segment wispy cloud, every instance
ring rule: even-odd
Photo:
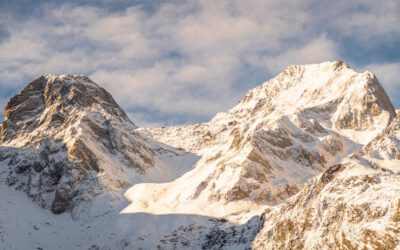
[[[347,59],[360,68],[375,61],[357,61],[350,55],[343,55],[345,40],[352,39],[367,44],[373,39],[384,37],[389,42],[398,36],[398,30],[394,24],[399,21],[398,3],[391,1],[383,1],[378,4],[372,1],[357,1],[350,3],[339,1],[334,5],[329,2],[326,8],[318,1],[291,1],[287,3],[275,0],[257,1],[203,1],[161,2],[150,7],[142,3],[106,8],[112,4],[66,4],[59,6],[42,2],[34,8],[33,14],[21,18],[6,11],[0,12],[1,28],[6,35],[0,36],[0,85],[3,90],[20,88],[34,78],[46,73],[60,73],[87,74],[111,92],[136,123],[146,125],[182,123],[207,120],[217,112],[225,110],[237,102],[246,90],[268,79],[290,64],[311,63],[334,59]],[[386,87],[386,82],[394,80],[381,78]],[[367,20],[369,15],[375,18],[374,22]],[[3,98],[12,93],[8,91]],[[379,69],[380,61],[375,68]]]
[[[277,74],[285,69],[288,65],[295,64],[304,64],[320,62],[326,60],[338,60],[338,54],[336,46],[333,42],[328,39],[325,35],[321,35],[321,36],[309,41],[303,46],[291,48],[274,57],[266,57],[265,62],[268,70],[273,73]]]

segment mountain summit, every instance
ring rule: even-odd
[[[153,154],[145,145],[140,136],[134,131],[136,127],[128,118],[125,113],[117,104],[109,93],[85,76],[59,75],[45,75],[31,82],[17,95],[10,99],[4,110],[4,120],[0,127],[0,138],[1,143],[0,158],[3,161],[7,160],[10,167],[6,182],[24,191],[39,204],[44,207],[50,207],[54,213],[60,213],[72,207],[74,202],[85,196],[87,192],[95,194],[104,189],[109,190],[128,186],[130,177],[136,173],[143,172],[154,164]]]

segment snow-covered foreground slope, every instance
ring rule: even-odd
[[[175,214],[159,216],[150,214],[139,213],[133,214],[120,214],[119,212],[128,202],[121,202],[111,205],[95,199],[93,206],[101,206],[105,211],[89,218],[84,217],[74,221],[69,214],[54,215],[49,211],[41,208],[33,203],[22,193],[18,192],[7,186],[0,185],[1,200],[0,207],[0,249],[11,249],[15,250],[26,249],[66,249],[70,250],[91,249],[157,249],[157,245],[162,245],[161,240],[173,230],[182,226],[194,225],[208,228],[209,223],[217,223],[219,220],[196,215],[183,215]],[[92,213],[96,208],[89,208]],[[173,242],[168,242],[172,246]]]
[[[291,66],[275,78],[248,92],[238,104],[226,113],[217,114],[210,122],[180,127],[149,129],[138,128],[130,121],[108,93],[85,76],[44,76],[29,84],[21,93],[10,100],[5,109],[5,119],[0,128],[0,249],[336,249],[400,249],[400,113],[395,111],[385,92],[371,72],[358,73],[342,62],[328,62],[320,64]]]

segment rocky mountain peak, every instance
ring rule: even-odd
[[[104,111],[113,116],[125,121],[130,121],[124,112],[118,105],[109,93],[85,76],[73,75],[52,75],[48,74],[37,79],[28,84],[20,93],[10,99],[4,109],[4,118],[5,122],[0,134],[4,136],[3,140],[13,139],[11,130],[22,130],[30,132],[35,128],[44,124],[51,126],[62,123],[69,117],[69,113],[75,113],[79,110],[83,110],[93,108]]]
[[[237,106],[228,112],[230,116],[250,118],[267,114],[270,120],[279,119],[284,115],[288,116],[297,114],[326,123],[331,123],[338,130],[375,131],[362,142],[355,137],[351,138],[363,144],[377,135],[378,131],[383,129],[396,115],[394,108],[388,96],[376,77],[373,73],[367,71],[359,73],[352,69],[343,60],[318,64],[290,66],[279,75],[260,86],[249,91]]]
[[[333,102],[337,104],[346,98],[350,98],[350,96],[355,95],[352,100],[360,102],[355,104],[364,105],[363,100],[357,100],[364,98],[376,99],[383,110],[388,111],[392,116],[395,114],[393,106],[384,90],[374,74],[368,71],[359,73],[354,70],[346,63],[342,61],[334,61],[332,62],[326,62],[318,64],[300,65],[293,65],[288,67],[281,73],[257,88],[250,90],[242,100],[241,103],[258,102],[262,99],[274,99],[273,102],[286,102],[284,106],[285,110],[289,108],[304,109],[321,105]]]
[[[98,193],[98,190],[120,190],[128,185],[133,176],[138,173],[142,173],[154,165],[153,154],[136,130],[136,126],[131,122],[109,93],[85,76],[65,75],[45,75],[31,82],[18,94],[10,99],[5,108],[5,118],[0,127],[0,161],[6,160],[10,170],[6,180],[8,184],[24,191],[42,206],[49,207],[56,213],[64,212],[73,206],[73,201],[78,198],[77,194],[84,195],[88,192]],[[82,192],[83,186],[86,191]]]

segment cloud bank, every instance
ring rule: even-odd
[[[216,113],[227,109],[236,103],[247,90],[269,79],[291,64],[316,63],[327,60],[345,59],[354,67],[361,70],[368,69],[376,73],[397,107],[400,107],[399,79],[400,51],[395,45],[400,39],[400,4],[396,1],[317,1],[312,0],[283,2],[275,0],[261,1],[161,1],[151,5],[138,1],[134,3],[106,1],[100,1],[90,4],[77,2],[59,5],[52,4],[45,1],[33,1],[23,7],[7,4],[0,5],[0,99],[3,103],[31,80],[47,73],[66,74],[85,74],[110,91],[136,124],[144,126],[157,126],[206,121]]]

